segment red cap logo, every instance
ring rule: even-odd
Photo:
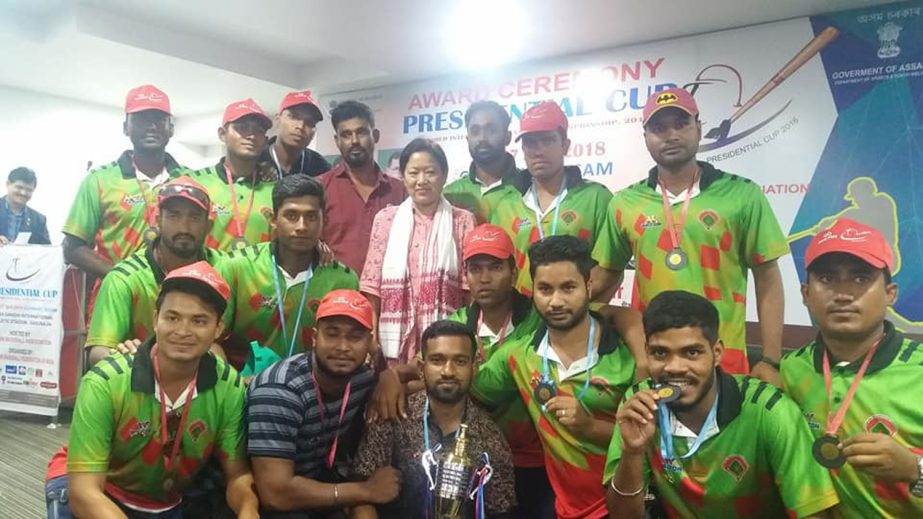
[[[522,114],[520,121],[520,132],[516,139],[518,142],[526,133],[555,131],[559,128],[566,131],[568,127],[568,119],[558,104],[550,101],[546,101],[532,107]]]
[[[168,97],[163,91],[152,85],[143,85],[132,89],[126,95],[125,110],[126,114],[134,113],[147,110],[158,110],[166,113],[171,114],[170,102]]]
[[[284,97],[280,104],[279,109],[280,113],[285,110],[294,106],[305,105],[312,107],[316,113],[317,120],[322,122],[323,118],[322,113],[310,90],[299,91],[291,92]]]
[[[225,301],[229,300],[230,293],[230,289],[228,284],[220,274],[207,262],[203,260],[186,266],[175,269],[168,274],[164,279],[165,285],[168,281],[191,280],[203,283],[212,289]]]
[[[825,254],[839,252],[852,255],[864,261],[875,268],[888,268],[889,271],[893,271],[894,264],[893,251],[880,231],[872,227],[847,218],[840,218],[828,229],[818,234],[813,238],[806,251],[805,258],[805,265],[808,269],[814,261]]]
[[[483,224],[470,231],[466,236],[463,245],[463,260],[466,261],[476,255],[483,254],[500,259],[507,259],[513,255],[514,247],[510,236],[501,228],[495,225],[487,224]]]
[[[693,117],[697,116],[699,112],[695,99],[689,92],[682,88],[673,88],[652,94],[647,101],[642,113],[642,126],[645,126],[653,115],[665,108],[676,108],[682,110]]]
[[[344,316],[354,319],[370,331],[373,327],[373,309],[367,298],[357,291],[346,289],[340,289],[329,292],[322,300],[316,312],[316,321],[326,317],[339,316]]]
[[[265,113],[259,105],[251,98],[248,98],[243,100],[232,103],[226,107],[222,121],[222,126],[232,123],[248,115],[256,115],[263,122],[267,129],[272,127],[272,121]]]

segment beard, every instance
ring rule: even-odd
[[[173,254],[182,259],[192,259],[197,257],[204,244],[200,243],[192,247],[178,246],[173,242],[177,236],[173,236],[168,240],[161,240],[161,244],[169,250]],[[195,238],[188,235],[189,236],[195,241]]]
[[[432,383],[426,381],[426,390],[429,397],[439,402],[447,404],[455,404],[463,400],[466,396],[468,391],[468,387],[457,380],[452,384],[440,384],[443,382],[447,382],[440,379]]]
[[[572,329],[578,325],[589,313],[589,302],[586,302],[583,306],[572,314],[571,314],[570,318],[565,321],[551,321],[545,315],[541,315],[547,328],[559,331],[567,331]]]
[[[315,353],[313,356],[315,369],[321,372],[325,375],[333,379],[348,380],[352,378],[362,369],[363,365],[360,363],[351,371],[347,373],[342,373],[332,369],[328,364],[326,360],[319,357]]]

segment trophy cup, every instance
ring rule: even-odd
[[[436,486],[434,495],[435,501],[435,519],[453,519],[461,517],[463,503],[467,500],[468,488],[472,477],[473,469],[472,461],[468,455],[467,451],[466,425],[462,424],[456,442],[454,451],[448,453],[441,463],[437,471]]]

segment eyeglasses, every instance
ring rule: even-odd
[[[210,200],[208,194],[204,191],[194,186],[179,184],[167,184],[161,188],[159,195],[159,201],[169,197],[186,194],[202,204],[206,207],[210,207]]]

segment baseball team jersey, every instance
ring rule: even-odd
[[[94,309],[85,346],[103,346],[111,348],[126,340],[135,338],[145,340],[154,336],[154,318],[155,304],[165,273],[153,258],[153,249],[145,248],[116,264],[102,282]],[[222,256],[221,252],[211,249],[205,249],[202,258],[210,264],[217,267]]]
[[[540,440],[522,399],[511,399],[506,403],[493,407],[490,414],[506,438],[512,452],[514,466],[519,467],[544,467],[544,455]],[[525,337],[530,338],[535,332],[542,320],[529,299],[513,290],[512,316],[510,325],[512,327],[503,338],[502,344],[498,344],[488,337],[480,336],[483,358],[479,352],[478,358],[480,364],[485,362],[506,343],[520,341]],[[476,302],[459,310],[448,319],[466,324],[479,335],[478,324],[480,317],[480,308]]]
[[[205,246],[223,251],[229,251],[238,235],[236,231],[239,222],[244,228],[243,236],[249,245],[270,241],[270,220],[272,216],[272,192],[275,182],[262,179],[257,173],[255,184],[250,177],[235,179],[233,186],[236,205],[232,199],[223,159],[216,165],[193,172],[189,174],[208,191],[211,203],[211,214],[214,224]],[[251,195],[253,202],[250,208]]]
[[[545,238],[554,234],[575,236],[589,242],[592,248],[604,231],[608,206],[613,194],[601,184],[583,179],[579,167],[569,166],[564,168],[566,194],[560,202],[560,211],[549,210],[540,221]],[[511,236],[515,249],[516,263],[519,273],[515,288],[527,295],[531,295],[532,285],[528,259],[528,249],[531,244],[540,240],[542,235],[538,230],[535,212],[527,206],[523,198],[531,187],[531,175],[526,171],[521,171],[513,181],[518,193],[505,195],[498,200],[489,217],[489,222],[506,230]],[[554,218],[557,213],[558,219],[556,228]]]
[[[721,366],[729,373],[748,374],[745,330],[748,269],[782,257],[789,252],[788,245],[768,201],[759,186],[748,179],[721,171],[704,162],[698,162],[702,170],[699,194],[691,199],[679,246],[687,258],[687,264],[679,270],[671,270],[666,263],[667,254],[673,249],[672,237],[666,227],[662,197],[657,190],[657,168],[652,169],[648,178],[617,193],[609,205],[605,231],[595,245],[593,257],[604,269],[623,270],[631,258],[635,257],[637,308],[642,312],[651,299],[664,290],[684,290],[704,296],[718,309],[720,316],[720,335],[726,347]],[[678,227],[683,203],[671,206],[674,225]]]
[[[835,506],[838,500],[829,475],[814,460],[811,453],[811,433],[800,418],[799,407],[777,388],[750,377],[729,375],[718,369],[716,377],[718,392],[717,419],[718,433],[704,441],[692,457],[677,460],[683,469],[679,473],[665,467],[660,448],[660,429],[655,433],[646,452],[644,484],[655,483],[669,518],[806,517]],[[607,485],[616,472],[622,451],[621,434],[616,429],[609,447],[603,483]],[[679,457],[688,453],[694,439],[673,436],[674,453]],[[640,389],[649,389],[652,383],[649,379],[633,387],[626,400]]]
[[[923,451],[923,353],[919,343],[905,337],[886,321],[885,326],[886,334],[872,358],[841,424],[838,435],[841,440],[860,433],[876,433],[889,435],[899,444],[920,456]],[[829,416],[839,408],[863,360],[837,364],[831,360],[831,384],[834,409],[830,408],[823,374],[822,361],[825,347],[819,338],[805,346],[783,356],[781,364],[781,377],[784,390],[799,404],[815,438],[822,436]],[[888,483],[854,467],[848,462],[840,468],[830,471],[841,502],[840,516],[851,518],[890,517],[923,517],[923,499],[911,496],[907,483]]]
[[[262,346],[269,347],[283,358],[288,357],[290,344],[294,338],[293,354],[305,352],[312,346],[316,311],[321,299],[330,291],[338,289],[349,289],[358,290],[358,279],[355,273],[347,267],[337,262],[323,267],[315,267],[307,288],[303,312],[299,326],[295,329],[299,305],[304,288],[304,282],[295,283],[287,287],[283,271],[272,261],[276,242],[264,242],[228,254],[222,266],[222,270],[231,286],[232,299],[229,303],[229,319],[226,324],[234,335],[248,342],[256,341]],[[286,335],[290,343],[286,345],[281,330],[280,311],[276,295],[273,270],[278,276],[286,327]]]
[[[518,192],[512,183],[515,176],[518,172],[514,158],[506,153],[506,164],[503,170],[504,172],[499,182],[490,186],[484,186],[476,177],[476,164],[472,162],[467,172],[444,188],[444,196],[453,205],[471,212],[475,215],[478,225],[489,221],[491,212],[500,199],[508,195],[516,196]]]
[[[135,508],[150,511],[165,510],[176,506],[198,472],[212,456],[229,460],[242,460],[246,456],[243,427],[245,387],[239,374],[220,358],[207,353],[200,361],[195,391],[191,402],[185,427],[179,434],[180,447],[172,474],[164,466],[165,449],[161,446],[161,409],[157,394],[151,352],[152,343],[148,341],[133,355],[119,354],[107,357],[92,367],[82,379],[75,406],[69,439],[67,466],[68,473],[106,473],[106,492],[114,498]],[[176,483],[167,492],[163,483],[168,477]]]
[[[606,445],[598,445],[576,436],[558,422],[556,417],[543,411],[542,406],[533,396],[536,387],[543,377],[543,357],[539,353],[539,346],[547,330],[541,324],[536,332],[506,344],[481,365],[471,392],[474,398],[491,408],[506,404],[515,399],[522,401],[540,438],[544,452],[546,470],[556,497],[556,510],[558,517],[566,519],[596,519],[608,516],[601,482],[606,457]],[[590,368],[560,379],[557,363],[549,362],[549,375],[555,383],[558,395],[576,397],[580,395],[589,376],[588,390],[580,401],[594,418],[614,422],[616,413],[623,396],[633,383],[635,363],[629,348],[614,330],[605,325],[599,316],[594,316],[601,334],[593,362],[589,362]]]
[[[137,179],[133,163],[132,150],[127,150],[117,160],[90,171],[81,183],[63,228],[63,232],[78,238],[91,246],[104,258],[113,263],[121,261],[144,246],[143,234],[156,220],[157,198],[160,186],[152,187]],[[188,172],[167,153],[166,158],[166,169],[172,179]]]

